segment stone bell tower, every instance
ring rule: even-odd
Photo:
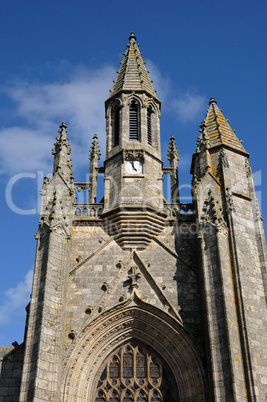
[[[168,154],[169,166],[163,167],[160,150],[160,103],[150,80],[133,32],[106,105],[106,159],[103,166],[99,166],[100,152],[96,133],[89,153],[90,175],[88,183],[75,183],[72,172],[71,151],[66,124],[62,123],[53,151],[54,159],[53,177],[44,179],[39,227],[36,235],[37,247],[32,291],[23,344],[5,350],[0,362],[0,401],[128,402],[192,402],[267,401],[267,371],[266,248],[260,211],[256,200],[252,173],[248,154],[218,107],[215,99],[211,98],[207,114],[200,126],[200,133],[192,162],[192,202],[186,204],[179,201],[178,152],[174,136],[170,138]],[[163,195],[162,176],[170,174],[172,202],[168,204]],[[104,173],[105,186],[103,199],[97,204],[97,174]],[[75,191],[88,190],[88,202],[78,204]]]
[[[160,146],[160,114],[161,104],[156,95],[137,44],[135,35],[132,33],[122,62],[108,100],[105,104],[106,114],[106,139],[105,184],[104,214],[107,218],[107,225],[112,234],[114,219],[112,215],[116,212],[116,221],[115,230],[121,232],[116,238],[124,249],[136,248],[141,249],[147,246],[153,236],[161,232],[164,226],[163,197],[162,177],[163,173]]]

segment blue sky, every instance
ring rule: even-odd
[[[88,152],[94,133],[98,133],[103,163],[105,138],[104,101],[108,96],[131,31],[135,33],[155,87],[162,102],[161,132],[162,136],[162,155],[165,165],[169,136],[175,136],[180,155],[180,181],[183,186],[182,195],[186,203],[191,179],[189,172],[192,154],[196,147],[199,125],[204,118],[210,97],[214,97],[249,154],[263,216],[267,217],[266,140],[266,119],[267,93],[266,74],[267,0],[242,0],[146,1],[127,2],[123,1],[48,0],[44,1],[28,0],[3,0],[0,6],[0,49],[1,55],[0,76],[0,198],[2,217],[0,303],[0,346],[9,346],[15,340],[22,343],[25,317],[24,309],[29,300],[35,252],[35,234],[38,227],[38,195],[44,176],[51,172],[53,160],[51,153],[58,128],[62,121],[66,121],[71,144],[75,181],[84,181],[89,170]]]

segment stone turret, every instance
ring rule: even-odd
[[[109,97],[105,103],[106,113],[106,159],[104,163],[105,175],[104,216],[109,217],[111,213],[113,218],[115,210],[122,210],[116,218],[116,226],[119,230],[116,236],[117,241],[125,248],[145,248],[149,243],[152,236],[161,232],[163,228],[163,182],[162,177],[163,173],[160,146],[160,113],[161,103],[157,97],[137,44],[135,35],[132,33],[122,62]],[[108,220],[109,227],[114,225]]]
[[[129,39],[124,57],[119,70],[109,97],[105,103],[107,124],[107,144],[106,155],[107,159],[117,153],[119,148],[127,148],[131,149],[134,145],[134,149],[145,149],[156,157],[160,159],[160,127],[159,123],[161,103],[157,97],[156,92],[149,77],[149,73],[146,68],[134,34],[132,33]]]
[[[201,273],[206,322],[206,339],[209,356],[211,379],[210,383],[215,400],[257,400],[258,394],[263,401],[264,385],[261,380],[261,374],[267,365],[266,356],[257,346],[265,344],[264,333],[249,324],[256,319],[264,325],[266,310],[262,272],[266,271],[266,258],[262,225],[255,208],[256,202],[253,179],[249,165],[248,154],[218,107],[215,99],[211,98],[206,117],[200,127],[200,135],[197,142],[197,149],[192,161],[193,193],[197,215],[199,250],[201,258]]]

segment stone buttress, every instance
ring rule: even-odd
[[[36,256],[32,290],[27,329],[25,340],[25,351],[20,396],[20,401],[41,400],[59,400],[59,385],[63,354],[64,336],[64,324],[66,299],[68,243],[70,236],[70,212],[75,201],[70,150],[65,123],[62,123],[53,151],[54,157],[53,179],[45,178],[42,190],[42,201],[39,228],[36,237],[37,241]]]
[[[266,396],[266,322],[266,287],[264,291],[264,270],[266,270],[266,256],[261,217],[255,194],[252,173],[247,153],[219,109],[215,100],[212,97],[206,118],[200,126],[200,134],[192,163],[193,185],[193,196],[197,213],[197,221],[199,226],[198,239],[200,262],[201,283],[205,310],[207,349],[209,356],[210,385],[213,390],[213,398],[218,401],[227,400],[264,400]]]

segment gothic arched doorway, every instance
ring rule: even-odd
[[[156,352],[149,347],[134,341],[126,344],[120,347],[109,356],[101,367],[97,375],[97,387],[95,393],[95,402],[175,402],[179,401],[177,387],[173,376],[166,362],[157,355]]]
[[[201,360],[193,342],[181,324],[171,315],[148,304],[136,296],[103,313],[86,325],[70,346],[64,360],[62,384],[62,401],[67,402],[176,402],[186,402],[190,401],[201,402],[205,401],[204,373]],[[140,358],[140,372],[147,370],[146,378],[132,375],[137,366],[137,357]],[[124,366],[123,359],[127,355],[126,350],[127,344],[131,351],[132,366]],[[151,383],[147,390],[139,381],[135,386],[134,381],[143,379]],[[153,370],[155,374],[159,372],[160,376],[152,377],[149,362],[154,360],[155,365]],[[129,377],[121,377],[121,372],[128,367]],[[141,366],[142,360],[140,355],[145,355],[145,364]],[[113,371],[113,378],[107,370],[111,367]],[[174,395],[167,390],[172,389]],[[124,390],[129,391],[128,396]],[[141,390],[145,395],[140,394]],[[153,388],[153,378],[155,383]],[[135,392],[139,390],[139,395]],[[126,383],[127,378],[130,382]],[[158,382],[160,378],[162,382]]]

